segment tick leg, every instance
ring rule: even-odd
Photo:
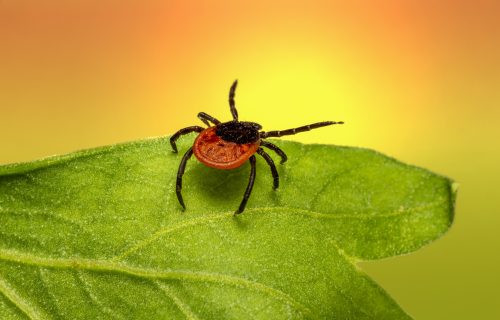
[[[265,132],[261,132],[260,135],[261,138],[274,137],[279,137],[287,135],[293,135],[302,132],[310,131],[310,130],[318,128],[335,124],[343,124],[343,122],[342,121],[338,122],[332,121],[328,121],[324,122],[320,122],[307,125],[295,128],[285,130],[281,130]]]
[[[234,120],[237,121],[238,121],[238,113],[236,109],[234,100],[235,92],[237,85],[237,80],[235,80],[232,85],[230,89],[229,95],[229,99],[230,109]]]
[[[272,143],[262,140],[261,139],[260,145],[268,148],[276,152],[281,158],[280,164],[284,164],[287,160],[287,156],[283,150],[282,150],[277,146]]]
[[[209,127],[211,126],[209,122],[209,121],[213,123],[215,125],[220,124],[220,121],[213,117],[203,112],[199,112],[201,113],[198,113],[198,118]]]
[[[261,155],[266,161],[270,167],[273,178],[273,189],[277,189],[279,186],[279,176],[275,165],[273,160],[272,159],[262,148],[258,148],[257,151],[257,153]]]
[[[250,160],[251,170],[248,184],[241,203],[238,209],[235,213],[235,214],[239,214],[243,212],[252,190],[254,184],[256,173],[256,159],[254,155],[253,155],[248,159]]]
[[[182,188],[182,177],[185,171],[186,164],[188,160],[189,160],[193,153],[192,147],[190,147],[184,155],[179,166],[178,173],[177,172],[176,190],[176,194],[179,202],[183,208],[185,210],[185,206],[181,192]]]
[[[171,147],[172,145],[173,152],[177,153],[178,152],[176,144],[176,140],[182,135],[187,134],[193,132],[201,132],[205,129],[199,126],[191,126],[189,127],[188,127],[181,129],[171,136],[170,141]]]

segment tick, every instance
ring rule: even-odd
[[[229,104],[233,120],[222,123],[215,118],[203,112],[198,113],[198,117],[208,128],[197,126],[192,126],[181,129],[174,134],[170,139],[173,152],[177,153],[176,140],[182,135],[194,132],[199,133],[194,142],[193,146],[188,149],[181,160],[177,174],[176,187],[176,195],[181,206],[185,209],[182,193],[182,178],[185,171],[186,164],[193,154],[202,163],[207,166],[218,169],[227,170],[239,167],[249,160],[251,167],[249,181],[241,202],[235,214],[239,214],[243,212],[252,191],[256,175],[256,158],[254,154],[257,153],[264,158],[270,168],[273,179],[273,190],[277,189],[279,185],[279,176],[273,159],[264,151],[263,147],[273,150],[281,159],[280,165],[287,161],[286,153],[273,143],[263,140],[270,137],[279,137],[287,135],[291,135],[334,124],[343,124],[343,122],[325,121],[285,130],[277,131],[259,131],[263,128],[260,124],[253,122],[239,121],[234,99],[237,83],[236,79],[229,90]]]

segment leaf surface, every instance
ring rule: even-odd
[[[405,319],[410,318],[386,293],[356,266],[358,261],[378,259],[411,252],[439,237],[450,227],[453,218],[454,184],[448,179],[419,168],[409,166],[371,150],[323,145],[306,145],[285,141],[274,141],[288,154],[289,160],[285,165],[277,165],[281,180],[279,190],[273,191],[270,170],[262,157],[257,159],[257,179],[245,213],[235,217],[233,213],[238,206],[248,182],[249,165],[226,171],[205,167],[194,158],[189,162],[184,176],[183,193],[188,210],[182,212],[175,195],[175,179],[182,152],[188,149],[192,136],[180,140],[178,155],[170,151],[167,137],[163,137],[99,148],[32,162],[0,167],[0,319],[346,319]],[[277,164],[280,160],[270,151]]]

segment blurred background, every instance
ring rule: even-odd
[[[362,267],[416,319],[500,319],[500,285],[500,199],[497,185],[500,180],[500,120],[500,2],[496,1],[259,1],[112,1],[66,1],[2,0],[0,4],[0,164],[27,161],[86,148],[169,134],[183,127],[199,123],[196,112],[204,111],[222,120],[230,120],[227,98],[229,87],[235,78],[239,79],[236,101],[241,119],[260,122],[266,129],[283,129],[323,120],[345,120],[345,125],[326,130],[319,130],[288,138],[299,141],[368,147],[452,178],[460,183],[454,227],[443,238],[413,254],[387,260],[363,263]]]

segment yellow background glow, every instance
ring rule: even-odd
[[[196,117],[197,112],[204,111],[222,120],[230,119],[227,97],[229,86],[236,77],[240,81],[236,96],[240,119],[259,122],[267,129],[282,129],[323,120],[345,120],[345,125],[319,130],[288,138],[298,141],[369,147],[408,162],[451,177],[460,183],[455,224],[446,236],[412,255],[362,264],[364,268],[416,319],[500,319],[500,256],[500,198],[498,194],[500,154],[500,2],[483,0],[407,1],[180,1],[63,1],[5,0],[0,2],[0,163],[27,161],[50,155],[147,137],[171,134],[182,127],[200,123]]]

